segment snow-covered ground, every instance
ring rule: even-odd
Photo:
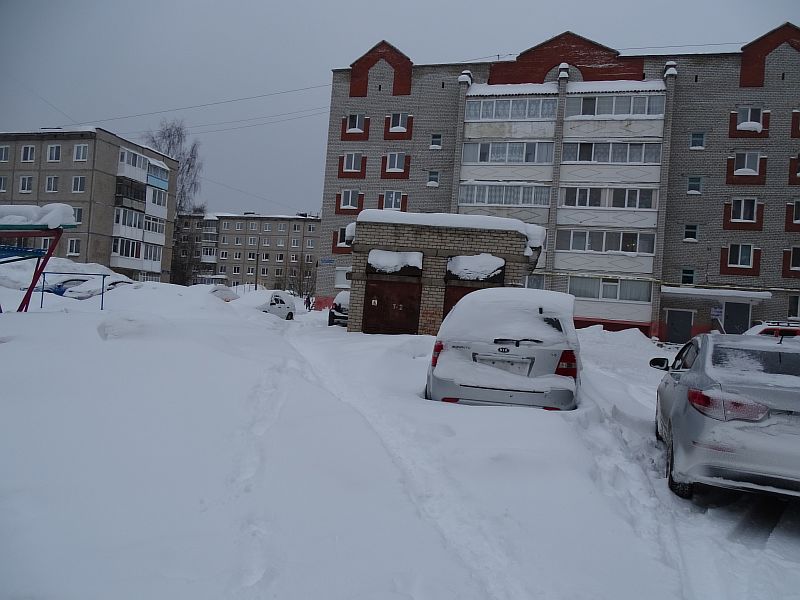
[[[204,289],[147,283],[123,286],[107,293],[103,312],[96,297],[81,301],[48,295],[42,312],[0,314],[0,598],[117,599],[165,598],[396,599],[637,599],[736,600],[800,598],[800,503],[717,492],[690,503],[671,496],[662,477],[664,456],[653,435],[654,392],[661,373],[646,366],[652,356],[673,356],[635,332],[610,333],[594,328],[579,331],[584,365],[580,409],[566,414],[519,408],[468,407],[426,401],[420,396],[434,338],[422,336],[368,336],[326,326],[326,313],[302,314],[289,323],[239,302],[224,303]],[[0,287],[0,305],[15,307],[23,292]]]

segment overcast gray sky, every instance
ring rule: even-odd
[[[387,2],[360,0],[271,1],[151,0],[0,0],[0,131],[93,123],[137,141],[142,131],[157,127],[161,118],[182,117],[200,141],[205,177],[200,198],[211,210],[277,213],[320,210],[332,68],[346,67],[381,39],[387,39],[417,63],[457,62],[493,55],[515,54],[567,29],[617,49],[688,44],[734,44],[704,49],[733,50],[786,21],[800,23],[799,0],[677,0],[658,2],[624,0],[535,2],[531,0],[506,0],[500,3],[426,0]],[[98,120],[298,89],[311,89],[207,107],[132,118]]]

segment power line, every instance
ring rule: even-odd
[[[237,192],[269,203],[279,205],[288,208],[292,211],[297,212],[297,208],[277,200],[272,200],[262,196],[235,187],[218,181],[216,181],[204,176],[200,176],[201,179],[208,182]]]
[[[179,111],[220,105],[274,96],[327,87],[333,85],[329,83],[327,84],[317,85],[266,93],[257,95],[223,100],[219,101],[160,110],[128,115],[126,115],[77,123],[73,123],[73,125],[81,125],[106,122],[140,117]]]
[[[10,77],[15,80],[18,84],[40,100],[58,112],[62,115],[66,117],[73,123],[70,124],[76,124],[76,120],[54,104],[42,96],[34,90],[26,85],[21,81],[13,75],[9,74]]]
[[[324,111],[285,119],[278,120],[235,127],[217,129],[205,131],[194,131],[190,133],[193,135],[202,135],[208,133],[230,131],[255,127],[280,123],[290,121],[311,117],[325,115],[329,114],[327,110]]]

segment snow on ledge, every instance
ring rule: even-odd
[[[773,298],[771,292],[763,291],[730,290],[728,289],[710,289],[682,287],[662,286],[661,289],[662,294],[677,296],[694,297],[733,298],[743,298],[757,300],[763,300]]]
[[[760,122],[748,121],[744,121],[746,122],[738,123],[736,129],[739,131],[745,131],[761,133],[762,131],[762,125]]]
[[[746,168],[735,169],[734,174],[736,176],[753,176],[758,175],[758,172],[752,169]]]
[[[60,203],[53,203],[42,206],[30,205],[0,205],[0,225],[45,226],[50,229],[57,228],[63,225],[76,225],[73,206]]]
[[[518,95],[553,94],[558,94],[558,84],[553,82],[538,84],[487,84],[473,83],[467,91],[466,96],[495,96]]]
[[[368,263],[378,271],[389,273],[393,273],[398,271],[407,266],[422,269],[422,260],[423,256],[421,252],[397,252],[375,249],[369,251],[368,259]]]
[[[609,92],[657,91],[664,91],[666,87],[662,79],[637,81],[625,80],[597,81],[571,82],[567,84],[567,93]]]
[[[449,257],[446,270],[461,279],[466,280],[484,280],[489,278],[498,273],[505,265],[505,260],[488,253],[483,253],[476,255],[466,255]]]

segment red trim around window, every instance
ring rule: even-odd
[[[783,251],[782,277],[796,279],[800,278],[800,270],[795,269],[791,269],[791,257],[792,253],[791,249],[787,249]]]
[[[728,259],[729,247],[722,247],[720,253],[720,275],[748,276],[759,276],[760,272],[761,253],[761,249],[757,248],[753,248],[753,262],[752,267],[745,267],[729,266]]]
[[[733,111],[730,113],[729,124],[729,130],[728,134],[729,138],[769,138],[770,112],[768,111],[762,111],[762,132],[737,130],[738,118],[738,112]]]
[[[759,172],[755,175],[734,175],[735,158],[730,156],[727,160],[726,177],[726,183],[730,185],[766,185],[767,157],[761,156],[759,159]]]
[[[364,200],[364,194],[358,194],[357,201],[357,208],[345,207],[341,207],[341,193],[336,194],[335,214],[340,215],[356,215],[363,210]]]
[[[411,140],[413,131],[413,115],[409,115],[407,118],[406,132],[390,132],[391,116],[387,115],[384,122],[384,140]]]
[[[792,114],[791,123],[791,132],[790,134],[791,138],[800,138],[800,110],[793,110]]]
[[[384,207],[384,194],[379,194],[378,199],[378,209],[383,209]]]
[[[785,222],[785,232],[800,232],[800,215],[796,215],[798,220],[796,223],[795,219],[794,208],[794,203],[786,203]]]
[[[351,246],[338,246],[338,231],[332,231],[332,254],[349,254],[353,251]]]
[[[341,141],[366,141],[369,139],[370,121],[369,117],[364,117],[364,129],[362,133],[347,133],[347,125],[348,117],[346,116],[342,118],[341,127]]]
[[[788,185],[800,185],[800,158],[796,157],[792,157],[789,161],[789,170]]]
[[[761,231],[763,229],[764,207],[763,203],[756,203],[756,218],[755,222],[741,221],[732,221],[732,202],[724,203],[723,226],[723,230]]]
[[[402,194],[401,197],[401,209],[400,207],[401,212],[407,212],[408,208],[408,195],[406,194]]]
[[[359,171],[344,171],[344,156],[339,156],[338,169],[338,178],[347,179],[364,179],[366,176],[367,157],[362,155],[361,160],[361,167]]]
[[[404,170],[397,172],[387,172],[387,163],[388,159],[386,155],[383,155],[381,159],[381,172],[380,179],[409,179],[410,170],[411,156],[406,153],[404,163]]]

